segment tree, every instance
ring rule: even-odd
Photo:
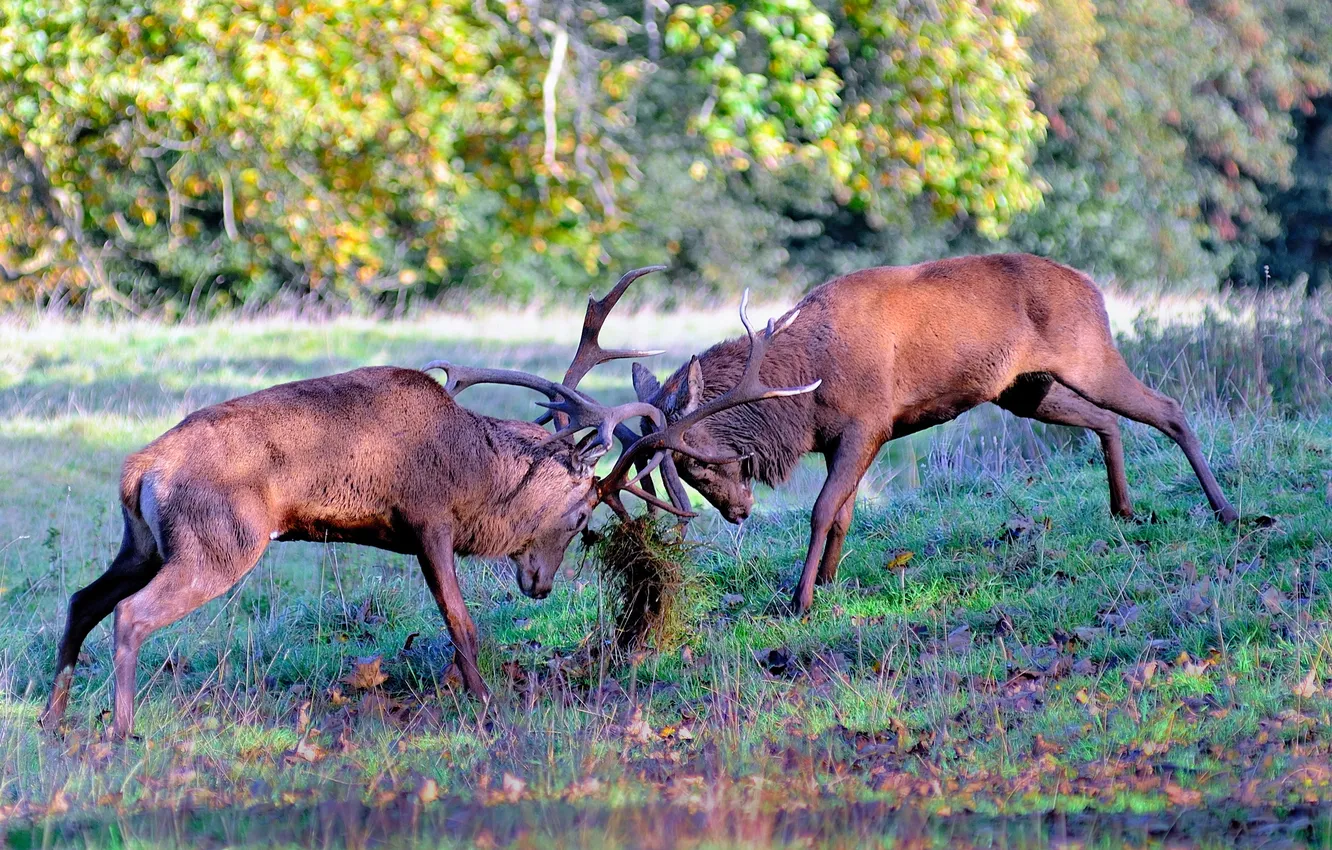
[[[1198,283],[1217,279],[1234,261],[1251,262],[1257,243],[1276,234],[1279,224],[1267,207],[1262,187],[1289,185],[1293,159],[1291,109],[1308,108],[1312,97],[1328,90],[1332,51],[1332,25],[1321,0],[1125,0],[1113,4],[1088,0],[1046,0],[1028,32],[1036,62],[1036,95],[1053,131],[1035,166],[1051,187],[1044,207],[1015,223],[1015,243],[1132,281],[1172,280]]]
[[[439,3],[398,0],[140,2],[0,0],[0,96],[13,107],[0,116],[0,299],[12,302],[104,298],[128,307],[162,301],[213,308],[270,298],[280,289],[306,291],[341,303],[470,284],[505,289],[495,272],[535,255],[585,275],[610,261],[643,203],[641,162],[656,148],[634,121],[647,113],[652,134],[678,140],[697,180],[752,169],[805,176],[844,205],[883,217],[902,201],[925,197],[941,216],[970,215],[980,231],[996,234],[1040,196],[1027,168],[1044,125],[1026,95],[1029,62],[1015,34],[1027,8],[1014,0],[982,6],[966,0],[939,0],[926,10],[864,0],[822,8],[810,0],[766,0],[716,5],[509,0]],[[675,84],[670,103],[646,103],[645,84],[658,75]]]

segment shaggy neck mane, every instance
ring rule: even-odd
[[[478,465],[469,488],[474,496],[455,509],[457,520],[455,546],[461,551],[484,557],[495,557],[516,551],[529,543],[540,524],[541,517],[549,510],[558,510],[568,494],[549,485],[544,486],[537,470],[544,464],[555,464],[571,470],[572,456],[566,443],[543,444],[546,430],[514,429],[510,423],[486,417],[485,444],[480,451],[492,457],[492,462]]]
[[[801,457],[813,449],[812,394],[766,400],[736,407],[713,416],[696,426],[707,430],[720,444],[733,453],[752,456],[752,477],[773,487],[787,480]],[[801,386],[817,380],[811,361],[811,349],[806,331],[798,321],[775,339],[761,367],[761,376],[766,384],[773,387]],[[703,377],[703,402],[714,400],[739,381],[747,361],[750,346],[747,337],[719,343],[699,356]]]

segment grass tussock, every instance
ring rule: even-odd
[[[630,652],[650,646],[660,649],[668,648],[678,641],[683,626],[677,604],[685,583],[684,566],[694,547],[683,539],[669,519],[643,515],[627,520],[612,520],[598,532],[591,546],[591,554],[601,579],[609,607],[615,613],[615,647],[621,651]]]

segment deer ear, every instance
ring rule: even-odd
[[[696,355],[691,360],[686,373],[675,393],[671,406],[680,415],[685,415],[700,407],[704,386],[701,364]]]
[[[651,402],[661,390],[661,385],[649,370],[636,361],[632,366],[632,381],[638,400],[644,402]]]

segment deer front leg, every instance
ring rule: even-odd
[[[490,695],[478,667],[478,639],[475,625],[466,607],[456,575],[452,529],[448,526],[426,529],[421,535],[421,550],[418,558],[427,584],[445,621],[455,648],[455,659],[467,690],[482,700],[488,700]]]
[[[853,498],[861,478],[884,441],[870,439],[856,432],[849,431],[844,433],[832,458],[828,477],[816,500],[811,516],[811,530],[809,547],[792,603],[796,615],[805,614],[812,604],[815,584],[821,561],[829,543],[829,535],[840,511],[847,502]]]

